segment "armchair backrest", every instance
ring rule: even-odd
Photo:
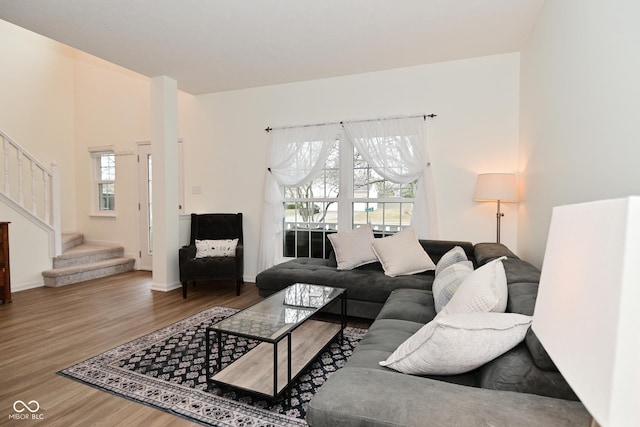
[[[232,214],[225,213],[203,214],[197,214],[191,213],[191,228],[190,245],[195,244],[195,240],[204,240],[233,239],[238,238],[240,243],[243,243],[242,213]]]

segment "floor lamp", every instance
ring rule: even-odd
[[[496,241],[500,244],[500,230],[501,218],[505,215],[500,210],[500,206],[501,202],[517,202],[517,196],[516,175],[511,173],[488,173],[484,174],[479,174],[477,180],[474,195],[474,200],[485,202],[489,201],[493,202],[497,202],[497,211],[496,215],[497,231]]]

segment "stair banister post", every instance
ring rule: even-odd
[[[25,207],[24,202],[24,191],[23,168],[23,152],[19,150],[17,152],[18,174],[18,197],[19,205],[23,208]]]
[[[50,179],[50,172],[43,170],[43,183],[44,189],[43,193],[44,203],[44,220],[48,225],[52,226],[51,209],[51,196],[52,190],[50,184],[51,180]]]
[[[36,216],[38,215],[37,192],[36,171],[37,165],[33,159],[30,159],[31,179],[31,206],[33,215]]]
[[[59,171],[57,163],[55,161],[51,163],[52,179],[52,187],[51,191],[52,195],[52,216],[53,218],[52,225],[54,232],[54,256],[58,256],[62,254],[61,227],[61,206],[60,183]]]
[[[4,161],[4,189],[5,187],[4,193],[8,196],[12,195],[11,194],[10,178],[9,171],[9,142],[3,135],[3,139]]]

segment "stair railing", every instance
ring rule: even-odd
[[[50,169],[46,167],[27,151],[6,134],[0,130],[0,137],[2,141],[2,162],[1,160],[3,185],[0,185],[0,198],[22,215],[49,233],[50,237],[50,251],[54,257],[62,254],[60,208],[60,182],[58,168],[54,161]]]

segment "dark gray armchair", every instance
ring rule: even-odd
[[[217,213],[213,214],[191,214],[191,227],[190,244],[179,249],[179,273],[183,291],[183,298],[187,297],[187,285],[191,283],[217,280],[236,281],[236,294],[240,296],[240,289],[243,282],[243,240],[242,213],[234,214]],[[237,238],[238,242],[235,252],[235,256],[216,256],[196,258],[196,240],[212,240],[233,239]]]

